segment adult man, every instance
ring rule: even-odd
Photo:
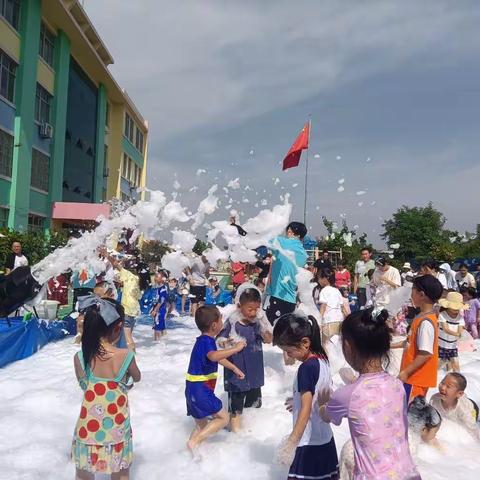
[[[208,282],[207,278],[210,267],[206,258],[203,254],[201,257],[196,256],[189,269],[188,279],[190,286],[190,290],[191,316],[195,318],[195,313],[198,307],[205,304],[206,294],[206,286]]]
[[[315,275],[320,270],[328,269],[333,270],[333,267],[329,257],[329,253],[328,249],[323,249],[322,254],[313,264],[314,270]]]
[[[29,263],[27,258],[23,255],[21,243],[17,241],[12,243],[12,252],[7,255],[6,259],[5,268],[5,272],[7,275],[17,268],[21,266],[28,266]]]
[[[368,273],[369,270],[375,269],[375,264],[371,257],[371,248],[366,247],[361,250],[361,259],[356,262],[355,266],[353,288],[353,292],[356,293],[359,303],[360,307],[364,307],[367,302],[366,288],[369,282]]]
[[[390,265],[388,259],[380,256],[375,262],[376,269],[373,275],[372,281],[376,288],[375,298],[375,302],[378,307],[386,307],[390,302],[390,295],[395,289],[401,286],[401,277],[398,269]]]
[[[296,276],[298,267],[304,267],[307,260],[307,254],[303,246],[302,240],[307,233],[307,228],[303,223],[297,222],[291,222],[287,227],[285,236],[279,236],[271,241],[269,247],[273,255],[269,281],[266,292],[270,297],[268,306],[266,310],[266,314],[269,321],[272,325],[282,315],[293,312],[296,308],[297,290]]]
[[[459,268],[459,270],[455,276],[455,279],[458,285],[458,288],[465,287],[471,287],[476,288],[476,282],[474,277],[470,272],[469,274],[468,268],[466,264],[462,263]]]

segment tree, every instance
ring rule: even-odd
[[[342,251],[342,255],[348,269],[352,271],[354,268],[355,262],[359,259],[361,250],[369,245],[367,241],[367,235],[364,233],[358,236],[357,235],[357,231],[349,228],[345,220],[342,221],[342,224],[340,228],[335,222],[329,220],[325,217],[322,217],[323,223],[327,231],[327,236],[321,239],[318,239],[318,247],[321,249],[327,249],[331,251]]]
[[[403,261],[416,259],[417,260],[423,260],[429,258],[434,258],[438,260],[451,260],[455,253],[450,244],[449,237],[453,232],[444,229],[446,219],[442,213],[434,208],[431,202],[425,207],[413,207],[403,206],[394,213],[392,218],[383,222],[384,232],[381,236],[389,246],[399,244],[399,247],[395,251],[396,258]]]

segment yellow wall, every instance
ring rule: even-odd
[[[20,52],[20,39],[19,35],[4,19],[0,17],[0,48],[9,56],[19,64]]]
[[[54,88],[55,74],[53,70],[39,57],[38,61],[37,72],[37,80],[52,96],[54,93]]]

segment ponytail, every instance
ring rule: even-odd
[[[124,310],[122,306],[118,304],[112,299],[107,298],[103,300],[113,303],[119,315],[119,318],[108,326],[103,318],[97,305],[89,306],[84,313],[84,324],[82,338],[82,351],[84,362],[86,366],[97,357],[103,358],[106,353],[102,345],[101,339],[109,337],[115,327],[124,322]]]
[[[300,346],[302,339],[307,337],[310,341],[310,351],[328,361],[328,356],[321,343],[321,338],[319,326],[315,317],[311,316],[306,317],[297,313],[292,313],[281,316],[275,323],[273,331],[273,344],[279,346]]]

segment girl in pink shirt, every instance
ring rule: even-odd
[[[344,261],[340,261],[335,272],[335,285],[337,288],[346,287],[344,288],[350,289],[351,283],[351,279],[350,272],[346,269]]]
[[[360,374],[358,379],[352,383],[336,390],[329,399],[319,397],[320,415],[324,420],[339,425],[343,418],[347,418],[354,448],[355,467],[353,480],[421,480],[410,454],[407,436],[408,425],[405,406],[405,392],[402,382],[384,371],[383,365],[390,348],[391,333],[387,324],[388,313],[385,309],[375,313],[371,308],[350,314],[341,325],[342,347],[345,358],[352,368]]]

